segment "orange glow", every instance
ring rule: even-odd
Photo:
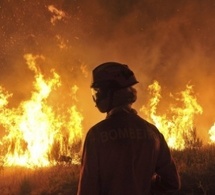
[[[147,106],[143,106],[140,110],[142,112],[150,119],[163,134],[166,139],[169,146],[174,149],[181,150],[186,147],[186,139],[192,140],[192,134],[194,130],[194,115],[202,113],[202,107],[198,103],[194,95],[193,90],[193,86],[187,85],[185,90],[175,95],[175,96],[171,94],[171,98],[177,103],[170,105],[167,109],[164,115],[160,115],[157,113],[158,105],[162,97],[161,94],[161,88],[158,82],[154,81],[148,88],[150,95],[152,96]]]
[[[34,56],[31,54],[26,54],[24,57],[29,68],[31,70],[35,73],[34,90],[31,94],[31,99],[26,101],[21,102],[18,108],[9,109],[7,106],[8,100],[12,95],[7,92],[0,86],[0,125],[4,127],[8,134],[0,140],[1,145],[5,147],[4,161],[6,166],[11,166],[18,165],[32,168],[36,166],[49,166],[56,163],[60,156],[60,155],[71,156],[74,163],[77,163],[77,154],[80,148],[82,137],[82,122],[83,118],[76,105],[72,105],[62,114],[57,114],[51,105],[48,104],[48,98],[52,91],[53,91],[61,86],[60,76],[53,70],[51,72],[53,77],[46,80],[37,65],[36,60],[45,58],[42,56]],[[73,85],[72,90],[72,94],[75,96],[79,87]]]
[[[214,125],[210,128],[209,132],[210,140],[211,143],[215,143],[215,122]]]
[[[79,163],[79,152],[81,148],[83,133],[82,135],[83,127],[82,123],[84,119],[76,104],[79,100],[77,94],[79,90],[79,86],[73,85],[68,93],[71,95],[71,105],[60,105],[64,108],[59,110],[50,103],[49,98],[52,93],[60,88],[63,84],[60,76],[55,70],[51,70],[51,76],[48,78],[43,74],[37,64],[37,60],[45,61],[45,57],[41,55],[26,54],[24,57],[29,68],[34,74],[33,90],[30,99],[21,102],[17,108],[9,108],[8,104],[10,99],[13,95],[0,86],[0,127],[4,128],[6,135],[0,141],[1,148],[0,151],[0,159],[4,159],[4,166],[14,166],[18,165],[33,168],[38,166],[41,167],[55,165],[62,156],[70,156],[72,159],[72,163]],[[161,87],[157,81],[154,81],[148,88],[151,97],[147,105],[141,107],[140,112],[146,116],[143,117],[152,121],[163,134],[170,148],[181,150],[187,147],[187,142],[193,139],[193,133],[195,128],[194,119],[195,115],[202,113],[202,108],[198,103],[193,90],[193,86],[187,85],[185,90],[175,94],[169,94],[174,103],[169,104],[165,111],[163,109],[163,114],[159,114],[159,105],[162,99]],[[215,143],[215,124],[209,131],[211,141]],[[84,64],[81,69],[85,76],[89,73]]]
[[[61,20],[65,17],[66,17],[65,11],[64,13],[63,11],[58,9],[53,5],[49,5],[48,8],[48,9],[53,15],[51,19],[52,26],[53,25],[55,25],[56,21],[60,21]]]

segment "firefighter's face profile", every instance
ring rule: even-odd
[[[108,111],[107,108],[108,110],[109,100],[109,91],[105,89],[99,88],[92,88],[91,90],[93,101],[95,102],[96,106],[99,110],[99,111],[103,113]]]
[[[106,98],[108,94],[108,91],[101,88],[92,88],[91,91],[94,102],[97,103],[101,101],[101,100]]]

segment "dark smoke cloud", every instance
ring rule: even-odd
[[[41,63],[41,69],[47,74],[52,67],[61,75],[67,89],[73,83],[77,83],[83,88],[89,87],[90,75],[86,76],[80,67],[84,66],[89,73],[94,66],[105,61],[119,61],[128,64],[133,68],[139,79],[138,91],[140,104],[144,104],[146,100],[146,88],[154,79],[158,80],[165,92],[177,92],[185,89],[187,83],[193,84],[198,99],[204,110],[203,114],[199,120],[199,129],[204,132],[205,138],[209,127],[215,122],[214,107],[215,98],[214,87],[215,80],[214,76],[215,46],[215,3],[211,0],[181,0],[177,1],[167,0],[162,1],[158,0],[75,0],[50,1],[42,0],[37,1],[27,0],[0,0],[0,38],[1,42],[0,49],[0,83],[8,90],[14,93],[14,102],[18,103],[22,100],[29,98],[34,74],[28,68],[22,56],[26,53],[41,54],[45,56],[45,63]],[[63,18],[51,23],[51,19],[55,14],[47,8],[51,5],[67,14]],[[61,49],[59,44],[65,44],[66,48]],[[88,93],[85,89],[84,96]]]

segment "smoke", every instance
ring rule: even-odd
[[[197,126],[203,137],[207,137],[207,131],[215,121],[214,108],[215,97],[214,90],[215,77],[213,72],[215,57],[214,53],[215,41],[214,33],[215,29],[215,3],[210,0],[173,1],[169,0],[121,0],[117,1],[111,0],[73,0],[53,1],[41,0],[37,1],[31,0],[27,1],[4,0],[0,2],[0,37],[1,41],[0,50],[0,84],[14,94],[12,107],[29,97],[34,77],[33,71],[29,70],[23,57],[27,53],[44,56],[45,60],[38,63],[44,74],[48,76],[50,69],[55,69],[59,74],[64,84],[62,93],[66,96],[73,83],[78,85],[80,89],[80,99],[79,103],[85,113],[86,118],[94,108],[90,95],[89,87],[90,83],[90,71],[97,65],[106,61],[118,61],[129,65],[135,72],[140,82],[137,86],[139,98],[137,107],[145,103],[147,94],[146,87],[156,79],[161,85],[165,93],[164,98],[170,92],[174,93],[185,89],[186,84],[193,84],[199,102],[203,108],[203,115],[198,117]],[[86,119],[87,128],[101,117],[95,111],[94,118]],[[86,102],[89,108],[85,109]],[[68,97],[64,101],[70,101]]]

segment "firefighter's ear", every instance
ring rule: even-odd
[[[130,87],[126,88],[120,89],[114,92],[113,97],[113,106],[115,107],[123,105],[131,104],[135,102],[137,98],[137,96],[136,89],[132,87]]]

